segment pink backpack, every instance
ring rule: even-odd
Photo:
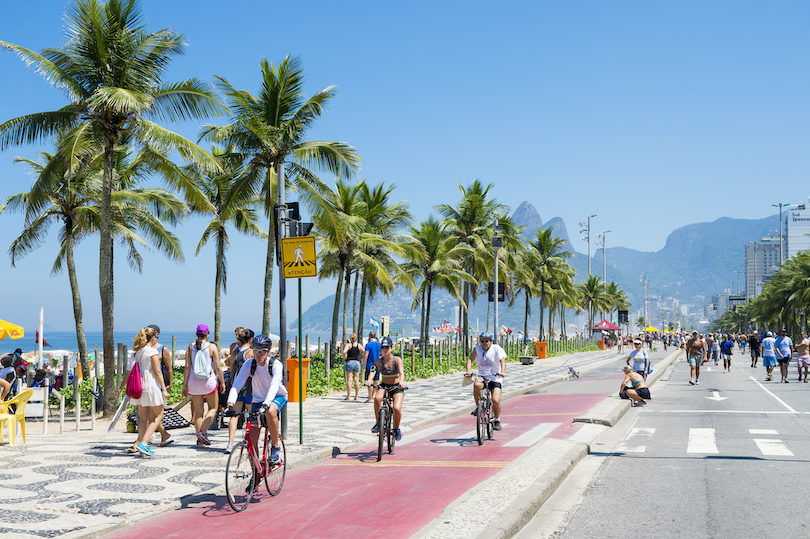
[[[136,360],[127,380],[126,391],[126,395],[133,399],[139,399],[142,394],[142,385],[141,374],[138,362]]]

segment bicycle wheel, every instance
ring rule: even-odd
[[[283,485],[286,473],[286,449],[283,439],[279,438],[279,461],[275,463],[270,463],[268,472],[265,476],[265,483],[268,493],[272,496],[278,495]]]
[[[482,445],[484,441],[485,432],[486,410],[485,403],[485,399],[482,395],[479,400],[476,417],[477,435],[478,444]]]
[[[394,454],[395,438],[396,433],[393,424],[393,410],[387,415],[387,423],[386,427],[387,437],[386,435],[388,450],[389,454]]]
[[[378,449],[377,462],[381,461],[386,435],[386,424],[387,420],[388,412],[387,408],[381,407],[379,411],[378,424]]]
[[[229,504],[235,512],[239,512],[246,509],[256,488],[254,477],[255,472],[252,460],[247,443],[243,441],[237,445],[229,456],[227,461],[225,483],[227,499]]]
[[[486,409],[485,420],[487,435],[487,439],[493,439],[493,431],[492,408],[491,397],[486,398]]]

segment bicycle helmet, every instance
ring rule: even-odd
[[[387,347],[392,348],[393,346],[393,342],[391,338],[387,336],[386,336],[384,337],[383,337],[380,343],[381,348],[383,347]]]
[[[270,348],[272,344],[272,340],[264,335],[259,335],[254,337],[252,344],[253,348]]]
[[[493,340],[493,336],[492,332],[488,331],[483,332],[479,334],[479,339],[486,339]]]

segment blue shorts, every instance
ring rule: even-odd
[[[354,372],[359,373],[360,371],[360,360],[348,360],[344,365],[344,373]]]
[[[286,406],[288,401],[287,397],[281,396],[276,396],[272,402],[276,404],[279,410],[279,412]],[[251,413],[258,411],[264,403],[263,401],[257,402],[252,403],[251,409]]]
[[[242,396],[238,397],[236,401],[238,402],[242,402],[248,405],[252,403],[252,395],[248,395],[250,396]]]
[[[763,366],[766,367],[775,367],[777,363],[776,364],[776,360],[775,356],[763,356]]]

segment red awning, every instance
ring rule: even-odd
[[[620,331],[622,329],[605,320],[603,320],[596,325],[592,327],[592,330]]]

